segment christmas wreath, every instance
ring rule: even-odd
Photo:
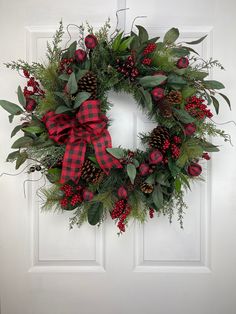
[[[148,33],[144,27],[137,25],[137,32],[132,31],[127,35],[117,30],[109,36],[109,21],[96,33],[91,26],[79,26],[79,38],[64,49],[60,47],[64,31],[62,23],[53,38],[53,42],[47,45],[47,63],[43,64],[35,62],[30,64],[22,60],[5,64],[8,68],[15,69],[23,75],[27,82],[24,88],[18,87],[17,93],[20,106],[5,100],[0,100],[0,105],[10,113],[9,119],[12,123],[14,116],[21,116],[20,122],[13,130],[11,135],[22,134],[12,145],[13,151],[7,156],[7,161],[15,161],[17,170],[26,160],[28,174],[38,171],[50,181],[50,185],[41,188],[41,194],[44,198],[43,208],[73,211],[73,215],[70,219],[70,226],[80,225],[86,220],[92,225],[100,224],[109,214],[116,222],[120,232],[124,232],[128,221],[132,218],[145,222],[147,216],[153,217],[154,213],[169,215],[170,222],[175,208],[182,228],[184,210],[186,206],[183,199],[185,189],[189,188],[191,181],[199,179],[202,171],[201,161],[210,159],[209,152],[219,151],[218,147],[209,142],[208,136],[219,136],[228,142],[229,136],[222,130],[218,129],[212,119],[212,103],[217,114],[219,110],[219,95],[230,105],[229,98],[217,91],[225,88],[221,82],[207,79],[211,67],[224,68],[217,60],[203,60],[191,46],[200,43],[206,36],[192,42],[176,43],[180,32],[175,28],[170,29],[160,41],[158,36],[150,39]],[[110,106],[107,94],[110,90],[131,94],[139,106],[156,125],[152,132],[139,134],[144,148],[133,151],[119,147],[113,148],[108,128],[111,123],[107,116]]]

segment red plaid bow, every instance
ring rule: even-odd
[[[118,160],[106,152],[106,148],[111,148],[111,138],[107,128],[107,117],[100,112],[100,100],[89,100],[84,102],[83,102],[75,117],[65,114],[56,114],[52,111],[45,114],[42,120],[45,124],[51,139],[60,144],[66,144],[66,147],[62,166],[61,183],[65,183],[67,181],[72,180],[77,183],[81,175],[81,170],[84,161],[86,150],[86,144],[89,143],[93,144],[95,152],[96,158],[102,170],[107,174],[108,174],[111,168],[122,168],[122,166]]]

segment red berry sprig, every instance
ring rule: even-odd
[[[130,81],[134,81],[135,79],[139,74],[139,72],[135,65],[135,61],[134,56],[130,55],[130,57],[129,55],[125,61],[118,59],[116,61],[116,65],[117,71],[124,75],[125,77],[130,79]]]
[[[157,45],[158,44],[153,43],[149,43],[145,48],[143,51],[143,55],[147,55],[151,53],[156,49]]]
[[[145,65],[149,65],[147,66],[151,65],[152,61],[152,59],[150,58],[145,58],[142,60],[142,64]]]
[[[154,216],[154,210],[155,209],[151,208],[149,210],[149,217],[152,219]]]
[[[68,58],[70,59],[65,58],[61,60],[60,63],[60,69],[59,67],[60,72],[67,73],[69,76],[73,71],[71,67],[74,61],[74,58]]]
[[[204,99],[200,98],[201,97],[191,96],[193,97],[189,98],[187,103],[185,107],[185,110],[192,116],[200,120],[202,120],[206,118],[206,117],[211,118],[212,118],[213,115],[209,108],[208,110],[207,107],[208,106],[204,104]]]
[[[113,209],[111,213],[111,218],[114,219],[119,219],[117,226],[120,230],[120,232],[125,232],[125,227],[126,223],[125,221],[131,211],[131,208],[127,201],[123,199],[121,199],[116,202]]]

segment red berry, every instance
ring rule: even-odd
[[[150,218],[153,218],[154,216],[154,209],[152,208],[149,209],[149,214]]]
[[[196,131],[196,125],[193,123],[189,123],[185,125],[184,128],[184,134],[187,136],[193,135]]]
[[[23,73],[26,78],[29,78],[30,76],[30,75],[29,71],[28,71],[24,69],[23,72]]]
[[[127,190],[122,186],[120,186],[117,192],[119,198],[122,199],[126,199],[128,195]]]
[[[67,74],[69,74],[69,75],[73,72],[72,69],[68,68],[70,69],[67,69]]]
[[[77,49],[75,52],[75,58],[77,62],[81,62],[81,63],[85,61],[87,56],[87,54],[84,50],[80,49]]]
[[[30,98],[29,98],[26,103],[26,107],[25,108],[27,112],[30,112],[34,111],[35,107],[36,109],[37,104],[35,100]]]
[[[187,68],[189,64],[189,62],[188,58],[184,57],[180,58],[177,62],[177,66],[179,69],[183,68]]]
[[[86,36],[85,39],[85,46],[89,49],[93,49],[97,46],[98,42],[96,36],[92,35],[94,34],[90,34]]]
[[[142,163],[141,165],[140,163],[139,170],[141,176],[145,176],[145,175],[149,174],[149,172],[150,168],[148,164],[144,163]]]
[[[163,160],[163,156],[161,152],[157,149],[153,150],[149,155],[149,163],[155,165],[160,164]]]
[[[187,171],[190,176],[198,176],[200,175],[202,171],[202,167],[197,163],[192,163],[188,166]]]
[[[93,192],[89,191],[88,189],[84,189],[82,196],[83,196],[83,200],[87,201],[91,201],[92,200],[94,196]]]
[[[155,87],[151,92],[152,96],[155,101],[157,101],[161,100],[164,96],[164,89],[160,87]]]
[[[203,152],[202,158],[204,158],[206,160],[210,160],[211,158],[209,154],[205,152],[204,154]]]

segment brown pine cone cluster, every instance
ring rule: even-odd
[[[144,182],[140,185],[140,189],[143,193],[147,194],[151,194],[152,193],[154,188],[153,185],[146,182]]]
[[[181,92],[173,90],[169,92],[166,96],[167,101],[172,105],[179,104],[182,102],[182,96]]]
[[[157,104],[157,106],[162,117],[163,116],[165,118],[171,118],[173,114],[172,110],[172,106],[171,104],[165,96],[164,98],[160,100]]]
[[[91,183],[95,184],[99,183],[102,179],[104,175],[103,171],[100,169],[95,167],[94,163],[88,159],[85,159],[81,172],[81,178],[87,182],[87,183]]]
[[[89,99],[96,99],[97,97],[97,77],[93,72],[89,71],[78,81],[78,92],[82,92],[84,91],[90,93],[91,95]]]
[[[170,136],[168,131],[165,127],[159,126],[157,126],[157,127],[153,129],[150,135],[149,142],[149,146],[153,148],[159,149],[160,151],[164,150],[166,141],[168,141],[170,140]]]

